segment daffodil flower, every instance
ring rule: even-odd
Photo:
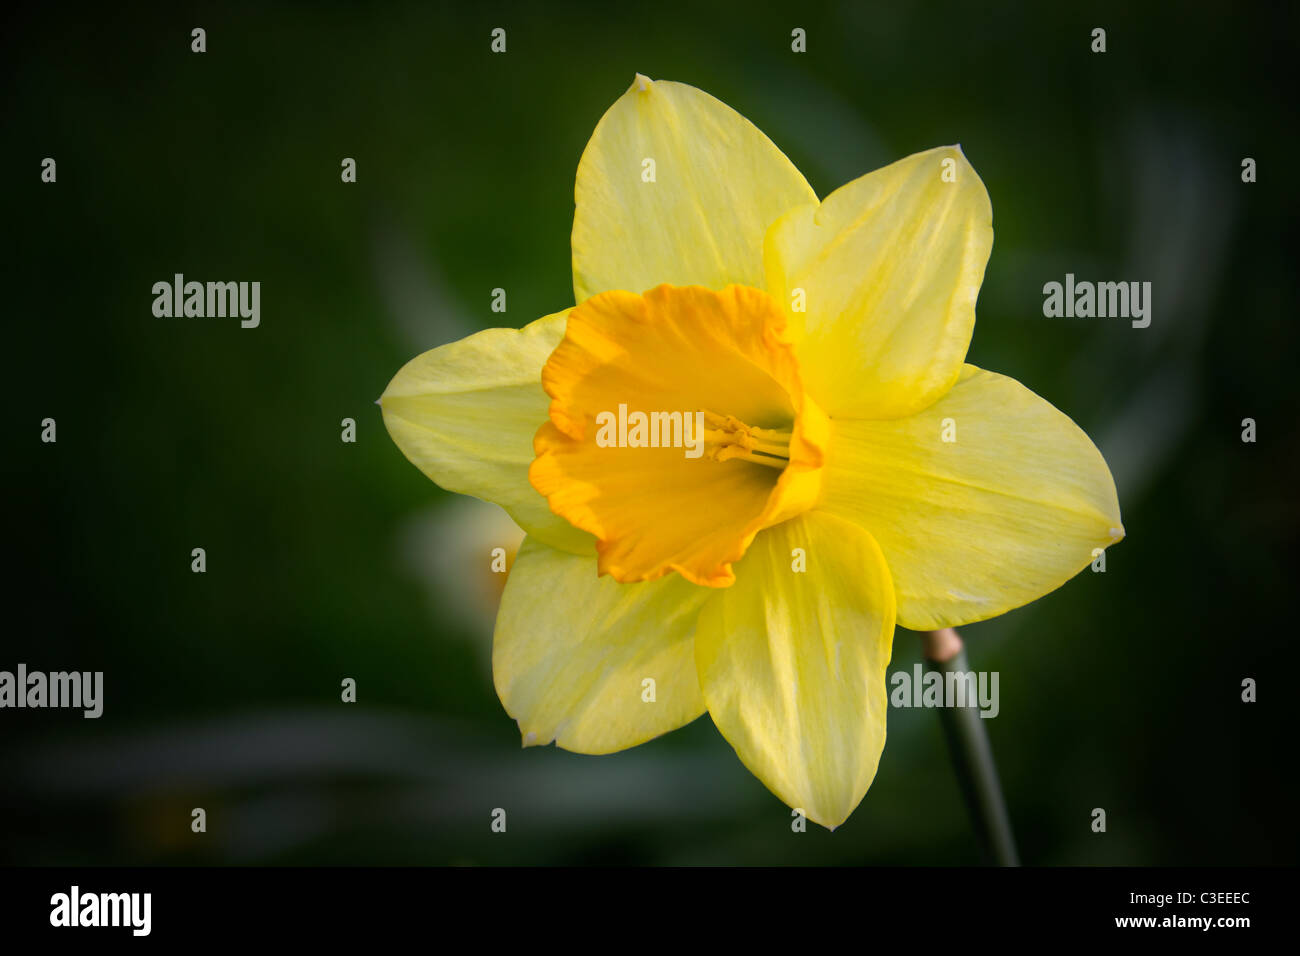
[[[404,454],[439,486],[500,504],[527,533],[501,600],[494,637],[493,666],[497,694],[529,744],[599,755],[632,747],[708,714],[748,768],[785,803],[830,828],[844,822],[875,776],[886,734],[886,676],[895,624],[925,631],[983,620],[1022,605],[1062,585],[1123,534],[1114,482],[1098,449],[1067,416],[1014,380],[964,363],[993,234],[987,190],[958,146],[924,151],[854,180],[820,201],[793,164],[748,120],[694,87],[639,77],[598,123],[578,166],[572,252],[575,305],[517,329],[490,329],[418,356],[399,371],[380,400],[387,429]],[[596,441],[598,417],[620,408],[703,417],[702,453],[690,458],[681,447],[610,447]]]

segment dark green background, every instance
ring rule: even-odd
[[[838,832],[790,833],[789,811],[744,769],[708,719],[630,752],[596,759],[520,743],[492,688],[483,615],[466,606],[476,567],[411,559],[461,553],[460,507],[407,463],[384,431],[374,399],[409,357],[503,318],[515,327],[572,303],[568,246],[576,162],[597,120],[639,72],[700,86],[750,118],[793,159],[819,193],[917,150],[959,141],[993,198],[995,237],[969,360],[1018,379],[1071,415],[1100,446],[1115,472],[1127,534],[1102,575],[1087,572],[1031,606],[965,630],[974,667],[1001,672],[1001,716],[988,723],[1025,862],[1047,864],[1294,863],[1297,849],[1295,742],[1290,703],[1297,532],[1295,16],[1212,2],[1143,7],[756,3],[657,3],[416,6],[222,4],[112,10],[54,6],[5,14],[2,166],[6,232],[3,425],[7,560],[2,668],[105,670],[106,716],[93,722],[67,712],[0,711],[0,853],[20,863],[974,863],[980,860],[932,711],[893,710],[880,772],[862,805]],[[1043,318],[1041,285],[1069,271],[1082,278],[1154,282],[1153,324]],[[261,280],[263,323],[153,317],[151,285],[179,271],[196,280]],[[894,664],[911,670],[919,641],[900,630]],[[1242,678],[1258,678],[1260,704],[1240,703]],[[489,53],[489,30],[507,28],[508,53]],[[358,680],[359,703],[339,703],[341,678]],[[489,832],[491,808],[508,809],[508,834]],[[508,315],[489,312],[492,288],[508,289]],[[342,157],[358,159],[359,183],[340,183]],[[1089,52],[1092,27],[1108,29],[1108,53]],[[39,443],[44,417],[58,419],[58,444]],[[43,157],[57,158],[58,184],[39,182]],[[358,420],[358,443],[339,442],[342,417]],[[1258,183],[1240,182],[1242,157],[1258,159]],[[1241,418],[1258,420],[1258,443],[1239,441]],[[207,29],[208,53],[189,52],[193,26]],[[207,808],[208,833],[189,832],[194,806]],[[207,548],[207,574],[189,572],[194,546]],[[1108,833],[1090,831],[1092,808],[1108,810]],[[790,52],[794,26],[808,31],[808,53]]]

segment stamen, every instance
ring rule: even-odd
[[[733,416],[719,414],[706,409],[701,409],[703,417],[708,426],[703,435],[708,459],[718,462],[740,460],[784,470],[789,461],[789,444],[792,438],[792,431],[751,427]]]
[[[752,449],[758,451],[777,456],[788,460],[789,454],[789,448],[788,443],[782,444],[771,442],[761,442],[755,441],[751,443]]]
[[[792,439],[793,435],[792,431],[788,430],[784,431],[780,430],[757,428],[759,427],[752,427],[748,430],[753,434],[761,438],[780,443],[787,446]]]

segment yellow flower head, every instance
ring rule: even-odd
[[[492,651],[496,690],[529,745],[550,743],[584,753],[616,752],[677,728],[707,711],[746,766],[786,803],[829,828],[846,820],[872,782],[885,741],[887,669],[895,623],[923,631],[994,617],[1057,588],[1123,535],[1114,483],[1098,450],[1069,418],[1012,379],[964,364],[993,233],[988,192],[957,146],[918,153],[841,187],[821,202],[789,160],[747,120],[697,88],[639,77],[599,122],[578,166],[572,248],[576,305],[517,330],[491,329],[423,354],[401,369],[381,398],[386,427],[405,455],[440,486],[501,504],[527,533],[502,598]]]

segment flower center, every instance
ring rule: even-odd
[[[789,464],[792,430],[767,429],[748,426],[733,416],[717,414],[706,409],[701,411],[706,425],[704,433],[704,455],[714,461],[742,460],[782,470]]]
[[[721,291],[663,285],[640,296],[616,290],[593,297],[570,312],[565,335],[543,369],[542,384],[552,399],[548,420],[537,433],[530,480],[556,513],[597,537],[598,571],[625,582],[651,580],[674,571],[700,585],[725,586],[735,581],[730,564],[741,557],[757,532],[809,509],[818,497],[829,425],[823,412],[804,394],[793,347],[783,338],[785,319],[778,305],[763,291],[735,285]]]

